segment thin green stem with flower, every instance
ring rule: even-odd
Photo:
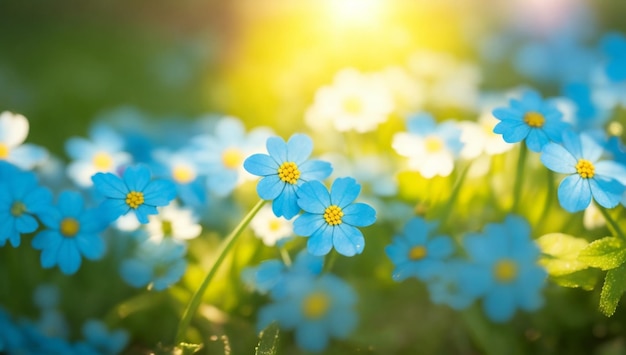
[[[452,191],[443,210],[439,215],[439,226],[441,229],[445,225],[458,198],[459,194],[471,165],[470,161],[461,172],[453,187]]]
[[[609,228],[614,235],[621,238],[622,240],[626,240],[626,235],[621,229],[616,220],[612,217],[607,209],[602,206],[598,204],[596,205],[603,216]]]
[[[266,202],[265,200],[260,200],[248,213],[240,222],[230,234],[222,243],[216,259],[212,266],[197,290],[192,297],[186,308],[178,325],[174,344],[178,344],[182,342],[193,317],[196,314],[202,300],[202,298],[208,286],[226,257],[243,231],[248,225],[252,219]]]
[[[527,155],[528,149],[525,143],[523,141],[520,146],[519,156],[518,157],[516,173],[514,187],[513,199],[512,212],[518,212],[519,201],[521,197],[521,193],[522,183],[524,179],[524,173],[525,163]]]

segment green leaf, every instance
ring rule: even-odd
[[[626,244],[621,239],[613,237],[605,237],[605,238],[597,240],[588,245],[585,249],[581,251],[578,260],[587,264],[587,265],[605,270],[610,270],[618,267],[626,261]]]
[[[614,313],[622,295],[626,290],[626,264],[622,264],[622,265],[607,272],[604,284],[601,291],[599,308],[602,313],[608,317],[612,316]]]
[[[566,234],[558,233],[550,233],[540,237],[536,241],[544,255],[539,262],[545,268],[549,275],[554,276],[568,275],[587,268],[588,265],[578,260],[579,253],[588,246],[588,242],[581,238],[577,238]]]
[[[177,347],[177,349],[181,351],[180,355],[191,355],[196,353],[203,347],[202,344],[196,344],[181,342]]]
[[[583,290],[590,291],[594,289],[596,285],[600,275],[601,271],[597,269],[591,268],[586,269],[577,271],[569,274],[563,275],[555,275],[551,276],[551,281],[560,286],[572,288],[582,288]]]
[[[273,322],[260,333],[260,337],[258,345],[257,344],[255,355],[276,355],[277,351],[279,335],[279,328],[276,322]]]

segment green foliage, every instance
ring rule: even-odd
[[[272,323],[261,332],[260,335],[258,345],[257,344],[255,355],[277,355],[277,350],[279,338],[279,329],[277,323]]]
[[[562,233],[549,233],[535,240],[544,254],[540,261],[541,265],[544,266],[549,275],[554,276],[568,275],[586,269],[588,265],[578,259],[580,252],[588,246],[588,242],[582,238],[578,238]]]
[[[601,293],[599,309],[603,314],[609,317],[613,315],[622,295],[626,290],[626,264],[622,264],[621,266],[608,271],[605,280]]]
[[[603,270],[610,270],[618,267],[626,261],[626,245],[623,240],[613,237],[606,237],[593,242],[580,252],[578,259],[583,262],[592,267],[599,268]]]

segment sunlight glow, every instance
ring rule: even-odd
[[[380,13],[380,9],[382,4],[382,0],[328,0],[329,9],[333,18],[338,22],[346,24],[364,24],[376,20]]]

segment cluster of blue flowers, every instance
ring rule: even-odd
[[[429,222],[417,217],[410,220],[405,226],[402,234],[394,237],[393,243],[386,247],[386,253],[395,266],[393,277],[397,282],[413,277],[427,283],[431,298],[434,303],[447,305],[458,310],[464,309],[478,299],[482,299],[485,314],[495,322],[504,322],[512,318],[518,308],[528,311],[537,310],[543,303],[541,294],[547,275],[544,269],[538,265],[539,249],[534,243],[528,222],[519,216],[510,215],[500,224],[487,224],[482,233],[469,233],[463,236],[460,245],[462,249],[456,247],[452,237],[437,234],[437,222]]]

